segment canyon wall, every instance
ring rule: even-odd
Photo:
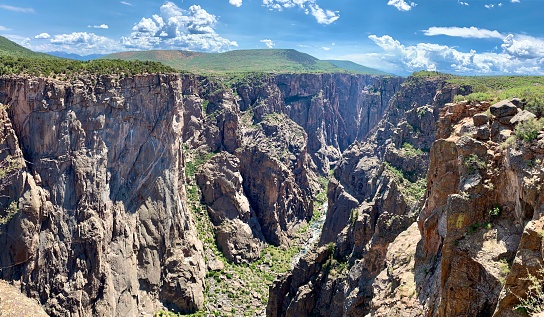
[[[0,195],[3,222],[0,226],[0,276],[20,288],[23,293],[38,300],[49,314],[56,316],[96,316],[152,314],[162,308],[191,313],[204,305],[205,256],[187,201],[186,185],[193,181],[189,174],[194,173],[224,253],[229,260],[239,263],[254,261],[264,243],[289,245],[290,230],[311,217],[318,176],[328,172],[351,142],[364,139],[381,118],[392,95],[399,90],[403,79],[368,76],[316,74],[267,76],[249,84],[240,83],[231,88],[206,78],[190,75],[84,76],[66,81],[22,76],[0,77],[0,103],[2,107],[1,153],[12,157],[21,164]],[[189,171],[199,160],[203,162],[196,171]]]

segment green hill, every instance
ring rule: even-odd
[[[326,62],[328,62],[339,68],[354,72],[354,73],[365,74],[374,74],[391,75],[391,74],[384,72],[355,63],[351,61],[341,60],[326,60]]]
[[[147,61],[157,61],[181,71],[187,71],[197,73],[229,73],[252,72],[291,73],[311,72],[315,73],[322,72],[342,72],[372,74],[384,74],[383,72],[350,62],[344,61],[336,61],[338,65],[318,59],[310,55],[291,49],[257,49],[253,50],[236,50],[223,53],[204,53],[170,50],[138,51],[117,53],[103,56],[102,59],[138,60]],[[350,67],[342,67],[342,63]]]
[[[42,53],[38,53],[24,47],[4,37],[0,36],[0,56],[11,56],[15,57],[36,58],[48,58],[55,59],[56,57]]]

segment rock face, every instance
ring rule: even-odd
[[[317,175],[328,174],[330,167],[337,163],[340,152],[356,139],[362,139],[378,123],[391,96],[399,89],[402,79],[334,74],[316,75],[283,75],[252,79],[235,87],[238,98],[227,92],[205,97],[209,100],[204,116],[199,116],[200,99],[193,102],[190,125],[197,127],[195,131],[206,131],[200,138],[190,135],[187,139],[197,147],[206,145],[213,152],[227,151],[238,159],[236,164],[227,164],[231,170],[227,173],[223,172],[225,161],[213,159],[198,174],[198,184],[203,190],[203,196],[218,234],[231,242],[227,243],[218,240],[228,259],[237,262],[253,261],[259,253],[258,241],[285,246],[290,245],[290,236],[296,225],[311,218],[313,210],[312,199],[317,190]],[[229,220],[224,223],[224,217],[218,210],[224,207],[227,200],[230,209],[245,229],[237,233],[231,232],[233,216],[228,216]],[[217,183],[218,179],[223,179],[230,174],[241,176],[242,190],[230,180],[221,184]],[[216,184],[223,188],[234,186],[237,190],[218,193],[212,189]],[[241,200],[249,202],[249,210],[244,204],[233,203]],[[248,252],[235,251],[237,245]],[[252,238],[248,236],[250,227],[253,234]],[[223,175],[218,178],[214,174]]]
[[[537,234],[542,228],[540,211],[544,202],[541,194],[540,185],[544,170],[541,164],[544,145],[541,141],[502,143],[505,135],[511,135],[513,126],[502,123],[501,119],[522,113],[510,102],[504,101],[490,107],[493,117],[488,124],[500,128],[500,133],[493,133],[487,141],[476,140],[460,133],[460,128],[473,114],[472,109],[486,110],[486,105],[458,104],[447,105],[442,111],[440,124],[453,125],[453,132],[435,143],[431,152],[431,162],[428,175],[429,184],[426,203],[420,214],[418,224],[423,235],[416,256],[416,270],[424,271],[419,298],[424,304],[425,316],[522,316],[522,312],[513,310],[519,303],[519,298],[525,298],[529,287],[528,275],[539,278],[542,261],[542,237]],[[446,118],[450,114],[455,114],[456,119],[452,121]]]
[[[328,194],[329,208],[319,244],[324,248],[327,244],[328,256],[321,256],[320,249],[302,260],[290,273],[278,280],[270,290],[270,299],[267,309],[267,316],[362,316],[384,312],[376,298],[388,298],[387,294],[377,294],[377,290],[392,289],[390,284],[401,279],[387,276],[391,268],[400,266],[390,254],[388,259],[388,246],[413,223],[417,216],[416,209],[425,189],[425,176],[428,164],[429,150],[434,140],[438,108],[453,97],[455,89],[440,79],[430,80],[412,78],[403,84],[403,88],[393,97],[381,121],[364,143],[354,143],[344,152],[329,184]],[[407,289],[403,294],[410,299],[415,292],[411,289],[415,282],[413,275]],[[418,304],[408,300],[406,305],[414,309],[409,315],[418,316]],[[401,267],[406,267],[414,260],[407,259]],[[415,251],[416,241],[409,246]]]
[[[2,206],[16,201],[19,212],[2,228],[0,258],[2,279],[21,281],[21,292],[40,300],[50,315],[99,316],[150,314],[164,306],[181,311],[194,311],[203,305],[203,279],[205,272],[202,249],[185,203],[181,137],[183,129],[183,92],[196,85],[196,81],[171,75],[149,75],[122,79],[106,76],[68,83],[36,78],[0,78],[0,104],[9,105],[9,120],[18,139],[13,151],[22,153],[25,161],[21,176],[4,192]]]
[[[218,82],[192,75],[92,76],[83,77],[64,82],[51,79],[17,76],[0,78],[0,104],[10,107],[2,115],[0,159],[10,155],[23,166],[13,173],[10,185],[0,187],[1,218],[0,241],[5,247],[0,250],[1,278],[15,283],[26,296],[38,299],[48,313],[55,316],[77,316],[146,315],[165,308],[183,312],[192,312],[202,307],[205,272],[204,254],[186,201],[195,194],[185,190],[194,173],[215,229],[217,242],[228,259],[237,263],[246,263],[257,259],[265,242],[283,246],[290,246],[290,233],[301,223],[311,218],[318,177],[337,164],[341,152],[356,140],[362,140],[377,125],[394,93],[399,90],[403,79],[341,74],[267,76],[234,86],[234,91]],[[209,269],[220,267],[208,263]]]

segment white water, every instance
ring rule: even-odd
[[[321,234],[323,225],[325,221],[328,207],[328,203],[326,201],[321,208],[321,217],[310,225],[309,229],[311,233],[311,236],[302,247],[301,249],[293,258],[291,265],[292,268],[297,264],[301,257],[305,255],[313,246],[319,239]]]

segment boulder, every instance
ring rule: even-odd
[[[517,115],[518,109],[514,104],[507,100],[503,100],[491,106],[490,109],[491,114],[498,118]]]
[[[513,125],[517,124],[518,123],[527,121],[531,119],[536,118],[536,115],[526,110],[522,110],[509,120],[509,123]]]
[[[479,113],[473,116],[473,118],[474,126],[478,127],[482,125],[486,124],[490,121],[489,120],[488,116],[484,113]]]

